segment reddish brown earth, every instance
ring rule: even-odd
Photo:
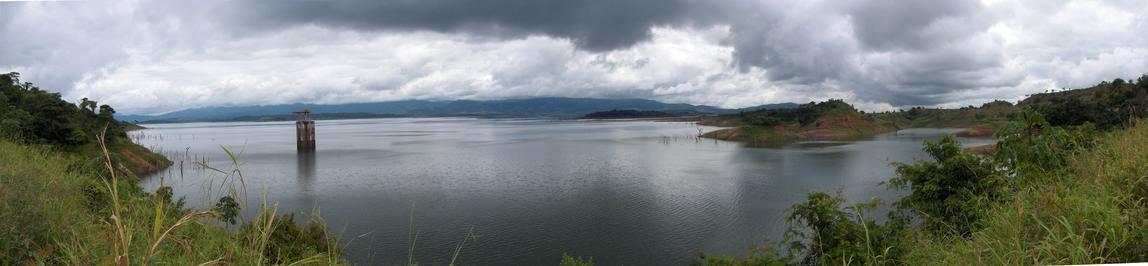
[[[863,115],[847,115],[822,119],[818,121],[811,126],[804,127],[799,134],[800,139],[809,140],[841,140],[850,139],[894,131],[896,128],[879,124],[878,122],[871,118]]]
[[[702,137],[722,140],[733,141],[737,141],[741,140],[741,131],[737,128],[724,128],[726,129],[721,129],[709,132],[703,134]]]
[[[161,155],[152,152],[144,147],[136,145],[132,145],[127,147],[122,147],[115,151],[119,156],[115,160],[118,161],[117,169],[126,174],[141,177],[160,171],[172,165],[171,161]]]
[[[959,137],[990,137],[994,135],[997,130],[996,128],[982,127],[974,127],[976,128],[971,128],[957,132],[953,133],[954,136]]]
[[[990,144],[986,145],[978,146],[966,148],[964,150],[974,154],[989,156],[994,156],[997,152],[997,148],[995,144]]]

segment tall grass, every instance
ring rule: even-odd
[[[182,200],[173,201],[171,188],[161,185],[153,194],[143,191],[117,155],[126,149],[143,149],[136,144],[96,142],[97,161],[90,152],[63,151],[47,146],[31,146],[0,140],[0,264],[100,265],[204,265],[219,264],[236,265],[345,265],[342,257],[343,247],[316,210],[298,220],[296,214],[285,214],[263,194],[255,201],[248,201],[246,175],[239,167],[242,153],[220,147],[229,160],[227,167],[214,167],[203,161],[196,162],[196,168],[219,174],[205,188],[210,197],[232,197],[241,209],[255,208],[251,218],[235,211],[237,227],[226,227],[226,212],[218,207],[201,210],[184,208]],[[461,251],[476,238],[472,227],[450,254],[450,265],[462,264]],[[412,205],[410,244],[408,263],[416,266],[414,255],[419,233],[414,229]]]
[[[802,263],[825,264],[906,265],[1024,265],[1114,263],[1148,261],[1148,218],[1148,144],[1148,126],[1141,120],[1117,131],[1097,133],[1086,128],[1077,128],[1072,132],[1056,132],[1056,128],[1040,127],[1038,132],[1064,134],[1031,141],[1005,148],[1016,152],[997,168],[1008,174],[1007,179],[986,188],[1000,188],[1000,195],[962,198],[950,196],[925,201],[942,207],[940,215],[969,210],[976,219],[945,219],[911,204],[912,216],[893,213],[883,225],[868,222],[861,208],[844,208],[823,193],[811,193],[808,201],[791,207],[791,217],[799,217],[798,226],[806,226],[804,242],[797,242],[804,260],[781,256],[776,252],[756,252],[745,258],[699,256],[696,265],[768,265]],[[926,162],[912,165],[917,171],[906,172],[903,166],[897,174],[931,178],[918,184],[927,189],[912,188],[914,194],[955,187],[954,181],[933,185],[927,181],[941,177],[969,181],[952,173],[974,173],[973,168],[995,167],[953,163],[957,161],[941,160],[941,164],[952,169],[925,167],[935,164]],[[930,227],[909,219],[938,220],[939,225]],[[1096,134],[1095,138],[1078,138],[1084,134]],[[846,219],[849,214],[855,216],[853,222]],[[945,194],[921,194],[931,197]]]
[[[50,147],[20,145],[0,140],[0,222],[0,263],[83,265],[87,264],[142,265],[231,264],[254,265],[277,264],[342,264],[340,247],[319,218],[311,217],[303,227],[297,226],[293,215],[279,215],[273,204],[261,203],[255,219],[235,231],[222,226],[217,209],[191,210],[170,199],[170,192],[150,194],[142,191],[131,177],[125,175],[113,151],[133,143],[99,143],[102,159],[97,163],[77,153],[61,152]],[[231,181],[229,192],[242,192],[242,176]]]
[[[1064,264],[1136,262],[1148,260],[1148,184],[1148,127],[1143,123],[1136,123],[1127,129],[1106,133],[1100,137],[1093,148],[1070,158],[1068,178],[1045,176],[1018,189],[1011,200],[994,205],[985,216],[983,229],[973,233],[968,239],[949,239],[920,234],[914,234],[906,259],[907,264],[929,263],[953,264]]]
[[[74,239],[76,234],[101,234],[100,227],[90,221],[92,217],[73,215],[77,213],[89,213],[88,209],[97,207],[84,200],[87,197],[97,198],[101,196],[97,180],[67,170],[73,161],[56,156],[45,148],[20,145],[0,140],[0,261],[14,263],[37,263],[58,264],[62,258],[57,255],[77,246],[71,245],[62,245],[58,242]],[[87,246],[94,245],[89,242]]]

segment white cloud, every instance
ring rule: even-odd
[[[728,107],[738,107],[777,102],[844,98],[867,110],[885,110],[911,105],[952,106],[976,105],[992,99],[1019,100],[1027,94],[1051,88],[1089,86],[1103,80],[1137,77],[1148,70],[1148,4],[1144,1],[1058,1],[1012,0],[972,1],[946,5],[929,16],[863,1],[844,6],[832,1],[712,2],[727,7],[695,24],[669,24],[651,28],[648,38],[629,46],[608,50],[585,50],[572,37],[540,32],[514,35],[487,34],[514,30],[444,31],[423,28],[375,30],[310,23],[286,24],[274,27],[232,25],[252,21],[218,15],[238,13],[225,0],[188,4],[144,1],[0,4],[0,71],[17,71],[47,89],[61,91],[67,99],[92,98],[117,107],[122,113],[159,113],[197,106],[274,104],[299,102],[334,103],[423,99],[495,99],[548,96],[587,97],[632,97]],[[609,37],[595,32],[595,38]]]
[[[132,54],[131,58],[99,75],[90,75],[77,82],[69,96],[100,99],[130,112],[169,112],[171,106],[189,106],[275,104],[301,102],[334,103],[423,99],[491,99],[544,96],[593,97],[637,97],[728,106],[758,104],[773,100],[769,97],[742,99],[748,95],[772,96],[778,89],[759,78],[760,73],[739,73],[732,63],[732,48],[720,44],[728,35],[728,28],[684,29],[656,28],[651,40],[626,49],[596,53],[579,50],[569,40],[543,36],[504,40],[476,40],[455,35],[429,32],[385,33],[357,33],[310,26],[290,29],[280,33],[209,45],[198,51],[180,51],[157,58],[148,54]],[[289,47],[272,44],[291,43]]]

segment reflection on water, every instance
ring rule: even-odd
[[[479,238],[463,250],[459,259],[466,264],[519,265],[555,264],[563,253],[591,257],[604,265],[686,265],[697,251],[733,255],[744,254],[750,245],[779,240],[785,228],[783,219],[785,208],[804,199],[807,192],[840,190],[849,200],[860,201],[876,197],[891,200],[901,192],[888,191],[876,185],[894,175],[890,162],[922,158],[921,141],[941,136],[954,129],[912,129],[863,141],[794,143],[772,148],[745,148],[739,143],[695,139],[698,127],[690,123],[514,120],[438,119],[376,119],[317,122],[318,150],[301,154],[296,150],[292,122],[161,124],[136,133],[164,137],[138,138],[142,144],[164,151],[178,151],[213,165],[229,165],[218,146],[244,151],[240,159],[248,186],[267,193],[268,201],[278,202],[281,211],[309,212],[318,205],[330,227],[342,230],[347,242],[360,235],[346,250],[349,259],[360,264],[400,264],[406,261],[408,225],[420,232],[414,256],[421,264],[446,264],[458,241],[472,226]],[[202,186],[220,178],[209,171],[196,171],[168,184],[195,206],[209,206],[213,198],[201,196]],[[141,181],[146,190],[158,187],[158,177]],[[990,143],[983,139],[960,139],[971,145]]]
[[[304,200],[314,201],[313,195],[314,197],[313,183],[315,182],[316,174],[316,156],[317,152],[313,151],[301,151],[303,150],[297,152],[297,181],[298,193],[311,196],[312,197],[306,197]]]
[[[847,145],[852,142],[832,141],[808,141],[806,142],[800,142],[792,144],[802,148],[821,148],[839,146]]]

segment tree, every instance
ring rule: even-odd
[[[99,108],[99,116],[103,118],[107,118],[110,119],[114,117],[115,111],[111,106],[104,104],[106,105],[101,105]]]
[[[0,74],[0,137],[24,142],[50,144],[65,147],[73,147],[94,141],[96,132],[103,132],[106,126],[109,143],[114,143],[116,139],[125,138],[126,134],[122,125],[114,119],[115,109],[108,105],[98,105],[95,101],[85,98],[77,105],[62,100],[60,94],[41,90],[29,82],[20,82],[18,73]]]
[[[1013,175],[1030,176],[1048,176],[1064,169],[1068,166],[1068,153],[1086,145],[1087,136],[1093,131],[1094,127],[1087,125],[1077,127],[1073,130],[1053,126],[1039,113],[1031,109],[1026,109],[1021,112],[1018,119],[1005,124],[993,135],[998,141],[997,145],[998,153],[993,157],[996,163],[1011,170]]]
[[[844,261],[863,261],[864,264],[875,265],[887,264],[896,260],[900,252],[897,248],[898,236],[905,224],[897,220],[878,225],[875,219],[864,215],[878,206],[877,200],[846,207],[842,204],[846,201],[839,190],[835,196],[822,192],[810,192],[805,202],[793,205],[789,210],[789,215],[784,219],[792,225],[786,232],[786,239],[800,239],[808,242],[797,241],[791,242],[789,247],[790,257],[799,252],[805,252],[800,264],[811,265],[825,265],[838,264]],[[766,261],[776,261],[777,256],[768,256],[774,258]]]
[[[753,125],[770,127],[780,125],[782,124],[782,122],[770,116],[766,115],[758,115],[749,117],[749,123]]]
[[[86,110],[92,113],[95,113],[96,105],[97,107],[97,102],[89,100],[89,99],[85,97],[81,101],[80,107],[82,110]]]
[[[897,176],[891,179],[887,185],[892,188],[909,189],[910,194],[894,203],[899,209],[909,211],[923,219],[926,230],[944,235],[966,236],[979,227],[979,220],[985,210],[1000,197],[1004,179],[1002,173],[998,172],[990,161],[962,150],[959,142],[951,136],[946,136],[937,142],[926,141],[924,149],[934,161],[918,161],[913,164],[895,163]]]

